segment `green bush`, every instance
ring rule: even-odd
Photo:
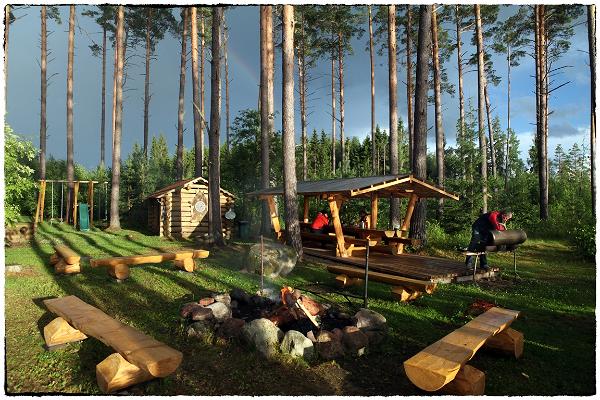
[[[33,177],[34,170],[28,165],[37,156],[37,151],[31,142],[19,138],[8,125],[5,125],[4,133],[5,143],[5,162],[4,166],[5,172],[5,224],[12,224],[18,221],[19,215],[25,212],[31,212],[29,209],[35,196],[36,189]]]
[[[595,258],[596,251],[595,238],[596,235],[594,222],[588,223],[582,221],[578,221],[578,222],[569,232],[571,240],[584,256],[592,259]]]

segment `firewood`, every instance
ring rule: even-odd
[[[60,259],[57,264],[56,263],[54,267],[55,269],[55,273],[60,274],[73,274],[81,272],[80,265],[79,263],[75,264],[67,264],[65,260],[64,259]]]
[[[441,393],[452,395],[471,395],[475,396],[484,394],[485,388],[485,373],[469,365],[464,365],[459,371],[454,379],[441,389]]]
[[[193,272],[195,269],[195,264],[193,258],[185,258],[187,259],[179,260],[174,260],[173,263],[176,268],[189,272]]]
[[[103,393],[110,393],[154,378],[151,374],[125,360],[119,353],[113,353],[96,366],[96,376],[98,385]]]
[[[60,261],[61,257],[55,251],[50,257],[50,261],[51,265],[55,265],[56,264]]]
[[[111,265],[107,267],[107,272],[108,270],[109,275],[117,279],[123,280],[128,278],[130,274],[129,267],[127,264],[119,264],[115,265]]]
[[[59,345],[83,340],[87,338],[87,336],[78,330],[72,327],[66,320],[61,317],[57,317],[44,327],[44,337],[46,344],[49,348],[55,346]]]
[[[523,333],[512,328],[508,328],[488,339],[485,344],[485,348],[488,349],[501,352],[513,356],[517,359],[521,357],[523,353],[524,341],[524,337]]]

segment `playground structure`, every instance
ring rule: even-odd
[[[508,327],[519,315],[519,311],[510,310],[497,307],[493,307],[458,329],[452,332],[436,342],[430,345],[403,363],[405,372],[410,381],[422,390],[432,392],[442,389],[445,393],[463,395],[483,395],[485,388],[485,373],[473,367],[466,364],[482,346],[509,354],[517,359],[521,357],[523,350],[524,337],[522,333]]]
[[[73,226],[77,228],[77,212],[79,204],[78,201],[80,184],[87,184],[87,195],[89,211],[89,226],[93,227],[94,195],[94,185],[97,184],[103,185],[104,191],[104,219],[107,220],[108,192],[108,182],[102,182],[90,180],[85,181],[49,180],[39,180],[39,192],[34,220],[34,224],[44,221],[46,194],[47,183],[51,184],[51,202],[50,213],[51,217],[50,221],[54,221],[54,184],[61,184],[60,207],[60,222],[64,222],[63,215],[63,211],[66,211],[66,215],[72,217]],[[70,183],[73,183],[73,196],[71,210],[64,210],[69,205],[65,205],[65,182],[67,185],[67,192]],[[98,190],[98,220],[100,220],[102,200],[101,195],[103,190]]]
[[[50,348],[64,344],[83,340],[90,336],[99,340],[116,351],[96,366],[96,374],[98,385],[103,392],[107,393],[159,377],[165,377],[173,373],[181,363],[183,357],[182,353],[129,326],[122,323],[109,316],[100,310],[72,295],[61,298],[49,299],[44,300],[45,306],[58,317],[44,327],[44,337],[46,345]]]

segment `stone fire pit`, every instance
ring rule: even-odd
[[[228,293],[218,294],[182,305],[180,315],[187,325],[187,334],[191,337],[201,337],[205,335],[214,335],[228,339],[237,339],[269,358],[278,352],[308,359],[316,357],[326,360],[331,360],[348,355],[361,356],[368,347],[378,344],[385,338],[387,329],[386,320],[382,315],[367,309],[360,309],[355,315],[349,315],[328,304],[322,304],[297,290],[285,287],[281,292],[265,291],[262,296],[258,294],[251,295],[237,288]]]

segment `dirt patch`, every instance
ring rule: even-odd
[[[31,277],[40,275],[32,266],[12,265],[7,265],[5,271],[6,277]]]

